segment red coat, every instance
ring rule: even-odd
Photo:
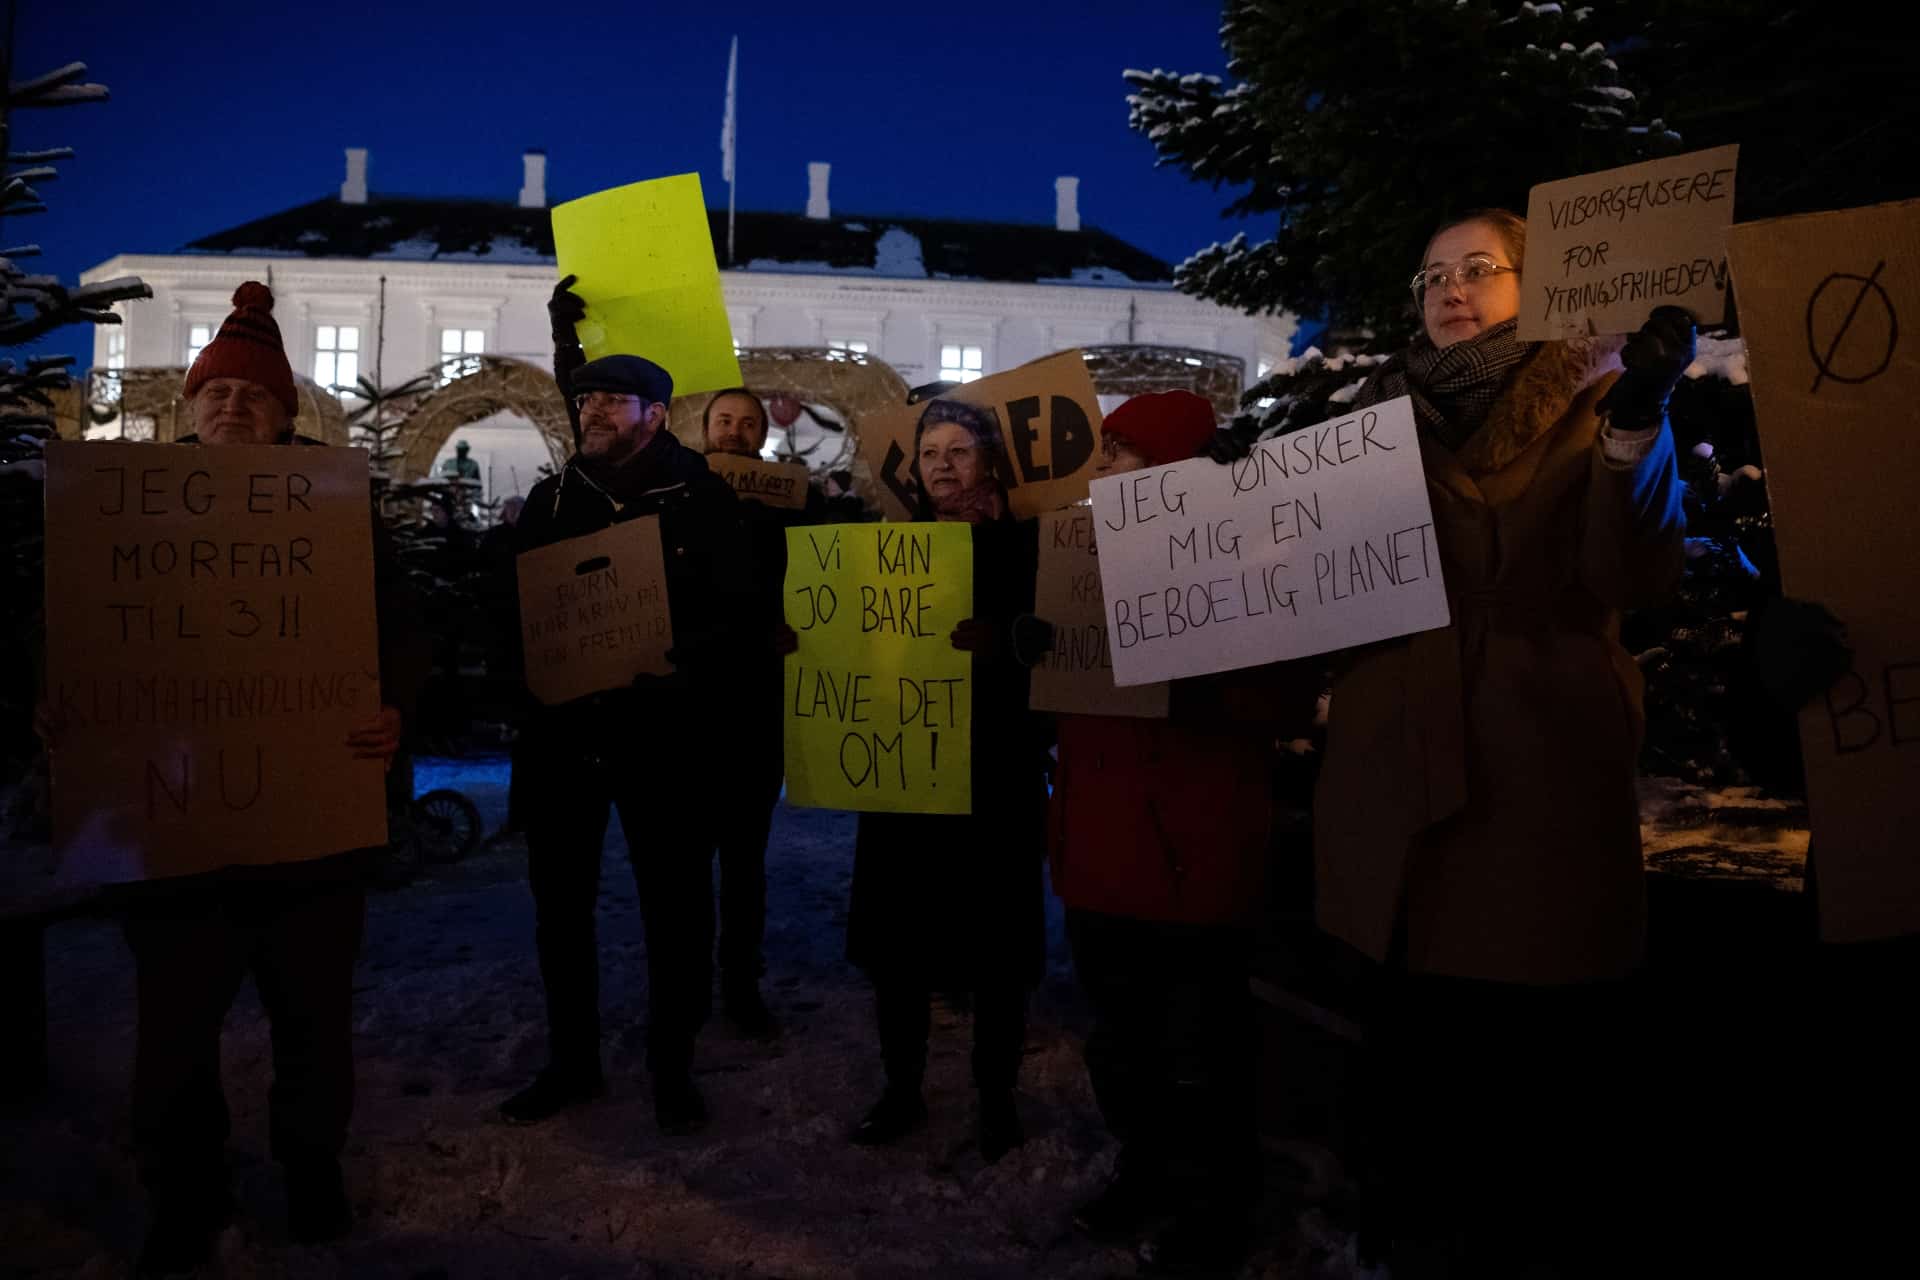
[[[1309,721],[1320,673],[1294,665],[1175,684],[1172,719],[1156,720],[1064,714],[1057,717],[1059,760],[1049,818],[1053,888],[1069,908],[1138,919],[1191,924],[1252,924],[1265,906],[1269,837],[1272,815],[1272,759],[1278,726]]]

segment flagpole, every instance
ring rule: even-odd
[[[729,188],[727,247],[727,262],[730,268],[735,261],[735,202],[736,180],[735,168],[736,146],[736,102],[738,35],[731,39],[722,137],[723,173]]]

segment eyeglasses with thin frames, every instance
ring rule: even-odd
[[[1484,286],[1501,274],[1518,272],[1518,268],[1499,264],[1486,254],[1471,254],[1454,264],[1435,264],[1424,268],[1412,277],[1411,288],[1417,303],[1424,304],[1425,295],[1430,290],[1444,290],[1452,283],[1458,283],[1462,289],[1470,291]]]
[[[611,410],[634,406],[641,403],[641,397],[630,394],[613,393],[601,391],[593,391],[576,395],[572,400],[576,412],[583,412],[590,406]]]

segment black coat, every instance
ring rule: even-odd
[[[634,689],[592,695],[558,707],[543,707],[527,699],[521,719],[523,732],[537,741],[564,740],[584,746],[589,736],[657,731],[645,722],[667,714],[677,720],[667,733],[683,746],[714,717],[697,711],[740,667],[754,647],[751,563],[740,506],[727,483],[709,470],[703,456],[683,446],[664,428],[636,457],[599,481],[578,454],[557,474],[544,479],[531,490],[515,528],[515,554],[650,515],[659,515],[676,675],[638,683]],[[522,663],[517,590],[512,593],[511,650]]]
[[[1037,524],[1000,521],[974,526],[974,619],[992,624],[1000,638],[998,654],[973,661],[972,814],[966,815],[863,813],[859,819],[848,933],[848,959],[878,980],[920,981],[935,989],[969,989],[1012,982],[1035,986],[1044,970],[1045,718],[1028,710],[1028,670],[1014,659],[1010,632],[1015,618],[1032,611],[1037,552]]]

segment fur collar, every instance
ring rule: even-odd
[[[1539,343],[1535,352],[1521,365],[1477,432],[1465,443],[1457,455],[1458,463],[1475,478],[1501,470],[1564,420],[1577,396],[1619,368],[1622,337],[1576,337]]]

